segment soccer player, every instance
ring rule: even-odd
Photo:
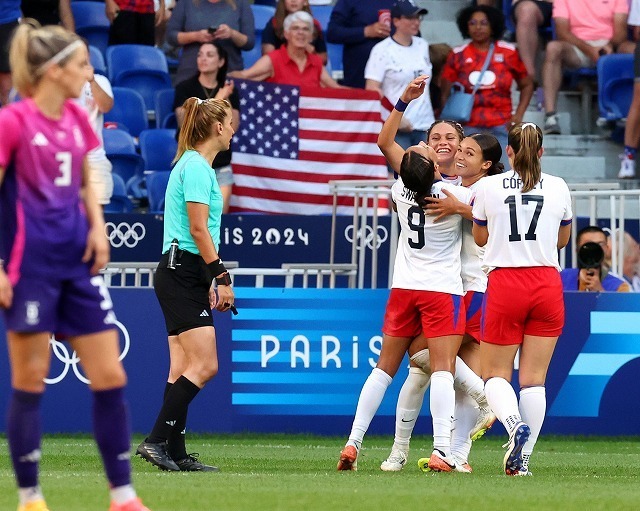
[[[542,173],[541,164],[543,133],[534,123],[518,123],[509,131],[507,151],[512,171],[480,180],[473,207],[473,235],[477,245],[485,247],[484,266],[489,272],[487,291],[484,301],[482,342],[480,352],[482,375],[486,382],[485,391],[489,405],[509,434],[509,441],[504,460],[504,472],[510,476],[529,475],[529,459],[541,430],[546,411],[545,379],[549,364],[564,323],[564,306],[562,284],[559,272],[558,251],[568,243],[572,218],[570,193],[566,183],[560,178]],[[520,403],[510,383],[515,356],[520,349],[519,369]]]
[[[79,96],[91,73],[86,46],[78,36],[58,26],[40,27],[23,22],[16,30],[10,49],[10,60],[14,84],[23,100],[0,109],[0,178],[1,234],[3,263],[0,267],[0,305],[4,310],[9,356],[12,372],[7,434],[19,495],[19,511],[48,511],[38,480],[41,434],[40,403],[45,389],[43,379],[48,373],[50,362],[49,341],[51,334],[67,339],[79,356],[93,395],[94,433],[109,483],[111,496],[110,511],[148,511],[137,497],[130,478],[130,442],[128,412],[124,397],[126,375],[119,359],[119,343],[111,299],[99,271],[109,261],[109,244],[105,236],[103,213],[88,182],[87,153],[99,145],[85,112],[70,99]]]
[[[338,462],[338,470],[356,470],[357,457],[364,435],[407,349],[411,355],[428,346],[430,350],[432,373],[431,413],[434,427],[434,451],[431,457],[434,470],[450,471],[455,467],[450,451],[450,435],[454,405],[453,375],[456,355],[464,332],[464,310],[462,282],[460,275],[461,216],[451,216],[437,223],[426,216],[423,209],[428,195],[444,196],[442,190],[447,189],[465,203],[470,203],[471,194],[468,190],[435,179],[436,152],[423,142],[406,150],[395,142],[382,150],[390,163],[399,161],[401,178],[392,186],[392,196],[397,208],[401,231],[395,262],[393,282],[385,313],[382,349],[378,362],[362,388],[351,432]],[[411,82],[396,105],[387,122],[394,122],[410,101],[418,97],[424,92],[426,76],[419,76]],[[418,346],[411,341],[422,333],[428,345]]]

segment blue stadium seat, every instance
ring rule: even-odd
[[[600,116],[608,121],[616,121],[627,117],[632,100],[634,84],[634,56],[630,54],[614,54],[601,57],[597,61],[598,83],[598,99]]]
[[[163,89],[156,92],[155,99],[155,108],[156,128],[164,128],[177,129],[177,121],[173,107],[175,91],[172,87],[171,89]]]
[[[147,185],[149,205],[149,213],[163,213],[165,204],[165,195],[167,186],[171,171],[157,171],[149,174],[146,179]]]
[[[133,137],[138,137],[141,131],[149,128],[146,108],[142,97],[136,90],[120,87],[113,87],[114,99],[114,105],[112,109],[104,115],[105,122],[114,122],[125,127]]]
[[[113,167],[112,173],[119,176],[125,184],[125,189],[130,192],[137,198],[141,198],[144,194],[132,192],[132,187],[143,181],[144,171],[144,160],[136,151],[134,140],[130,134],[123,130],[115,129],[104,129],[103,134],[105,152]]]
[[[249,69],[262,55],[261,44],[261,32],[256,32],[255,37],[255,44],[252,50],[245,51],[241,51],[244,65],[244,69]]]
[[[106,16],[104,3],[92,1],[72,1],[71,8],[75,22],[76,33],[87,40],[90,45],[95,47],[104,55],[108,45],[110,23]]]
[[[177,147],[177,142],[175,138],[175,129],[149,129],[140,133],[139,144],[142,157],[145,162],[145,171],[167,171],[171,169],[172,165],[172,161],[176,153]]]
[[[326,42],[327,49],[328,63],[332,74],[336,72],[343,73],[343,44],[338,44],[330,43]]]
[[[113,183],[114,183],[113,192],[110,203],[104,206],[104,211],[112,213],[127,213],[133,211],[133,204],[127,195],[125,182],[119,174],[112,173]]]
[[[90,62],[95,72],[104,76],[107,76],[106,64],[102,53],[99,49],[94,46],[89,45],[89,54]]]
[[[109,73],[109,78],[113,86],[126,87],[136,90],[144,99],[146,109],[151,111],[155,110],[155,93],[159,90],[172,87],[171,79],[165,54],[157,48],[145,45],[131,45],[110,46],[107,50],[106,55],[107,68]]]
[[[314,18],[321,24],[322,30],[326,33],[332,10],[333,10],[333,5],[315,5],[310,7]]]
[[[261,33],[264,29],[267,23],[275,14],[275,8],[267,5],[261,5],[251,4],[251,8],[253,12],[254,18],[254,25],[256,33]]]

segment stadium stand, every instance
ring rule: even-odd
[[[75,22],[76,33],[87,40],[91,46],[95,47],[105,55],[108,45],[110,23],[105,13],[105,7],[104,3],[93,1],[72,1],[71,7]]]
[[[147,113],[144,100],[140,94],[135,90],[127,88],[113,86],[114,100],[114,107],[104,115],[105,123],[116,123],[118,128],[124,129],[130,133],[133,137],[138,137],[141,131],[149,128]]]
[[[133,204],[126,192],[126,185],[122,177],[118,174],[112,173],[113,182],[114,184],[112,197],[109,204],[105,205],[104,211],[108,213],[130,213],[133,209]]]
[[[149,213],[159,214],[164,212],[165,194],[168,182],[171,172],[169,171],[157,171],[148,174],[146,179],[147,185],[149,205]]]
[[[107,72],[105,60],[103,55],[101,51],[97,48],[95,46],[89,45],[89,54],[90,62],[93,68],[94,68],[94,72],[102,75],[107,77]]]
[[[145,171],[169,171],[172,166],[172,161],[176,153],[177,147],[177,142],[175,138],[176,129],[161,129],[157,128],[141,131],[139,139],[139,144],[142,157],[145,163]]]
[[[158,90],[155,95],[155,112],[156,128],[168,128],[177,129],[177,121],[173,107],[173,103],[175,94],[175,90],[172,88]]]
[[[626,117],[630,107],[633,94],[634,81],[633,54],[612,54],[600,58],[597,63],[598,83],[598,99],[600,116],[607,121],[618,121]]]

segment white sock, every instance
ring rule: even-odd
[[[433,424],[434,448],[442,451],[447,457],[450,456],[450,444],[452,421],[455,404],[455,392],[453,386],[453,375],[447,371],[435,371],[431,377],[430,408]]]
[[[484,388],[484,382],[460,357],[456,357],[455,377],[454,382],[456,389],[461,389],[469,395],[482,407],[486,407],[487,403]]]
[[[33,487],[18,488],[18,492],[19,500],[20,505],[26,505],[27,503],[44,499],[40,486]]]
[[[479,410],[474,399],[462,390],[455,390],[454,428],[451,437],[451,453],[461,461],[468,461],[468,457],[471,449],[472,444],[470,433],[475,424],[479,414]]]
[[[514,389],[508,381],[500,377],[492,377],[485,384],[485,392],[488,403],[490,407],[510,435],[517,425],[522,419],[519,412],[517,398]]]
[[[523,448],[523,454],[530,455],[533,451],[541,430],[546,414],[546,394],[545,387],[540,386],[524,388],[520,390],[520,397],[519,408],[522,419],[530,428],[531,433]]]
[[[432,373],[430,365],[430,354],[428,349],[423,349],[413,355],[410,359],[413,362],[420,368],[421,368],[426,375],[430,377]]]
[[[365,382],[361,391],[351,431],[347,445],[353,445],[359,450],[367,430],[381,403],[386,391],[392,380],[390,376],[382,370],[378,368],[374,368]]]
[[[127,485],[111,488],[110,491],[111,500],[117,504],[121,505],[132,500],[136,498],[136,493],[132,485],[130,484]]]
[[[422,369],[415,367],[410,367],[408,375],[400,391],[397,402],[394,447],[406,451],[409,449],[410,438],[422,406],[425,393],[428,387],[430,378],[424,373]]]

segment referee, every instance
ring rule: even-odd
[[[158,265],[155,280],[155,290],[163,312],[167,329],[170,358],[170,368],[162,406],[150,435],[138,446],[137,452],[142,458],[163,470],[174,471],[218,471],[217,467],[204,464],[197,459],[197,454],[187,454],[184,435],[189,404],[208,381],[217,374],[218,366],[215,329],[212,323],[211,310],[226,311],[235,309],[230,277],[218,255],[223,198],[211,163],[219,152],[228,150],[234,131],[232,127],[232,109],[229,101],[214,99],[202,100],[191,96],[183,105],[185,115],[178,142],[178,148],[166,192],[163,243],[163,254]]]

